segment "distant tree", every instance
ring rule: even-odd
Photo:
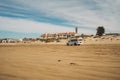
[[[84,34],[81,34],[82,39],[84,36]]]
[[[97,29],[96,35],[101,36],[105,33],[105,30],[103,26],[99,26]]]

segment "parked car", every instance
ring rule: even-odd
[[[70,46],[74,45],[77,46],[78,44],[78,46],[83,43],[83,39],[81,38],[72,38],[74,39],[70,39],[67,41],[67,45]]]

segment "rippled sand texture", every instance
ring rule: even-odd
[[[39,45],[0,45],[0,80],[120,80],[120,45],[118,44],[94,44],[86,44],[79,46],[70,46],[60,45],[46,44],[43,44]]]

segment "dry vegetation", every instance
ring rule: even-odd
[[[35,44],[36,45],[0,45],[0,80],[120,80],[120,44],[84,44],[80,46],[68,46],[57,44],[43,44],[39,45]]]

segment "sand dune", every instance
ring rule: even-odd
[[[89,37],[85,38],[84,40],[84,44],[120,44],[120,36],[114,36],[116,35],[110,36],[112,35],[108,36],[110,35],[107,36],[103,36],[99,38]]]
[[[118,44],[84,44],[80,46],[69,46],[57,44],[56,45],[50,44],[34,44],[30,45],[0,45],[0,80],[120,80],[120,45]]]

